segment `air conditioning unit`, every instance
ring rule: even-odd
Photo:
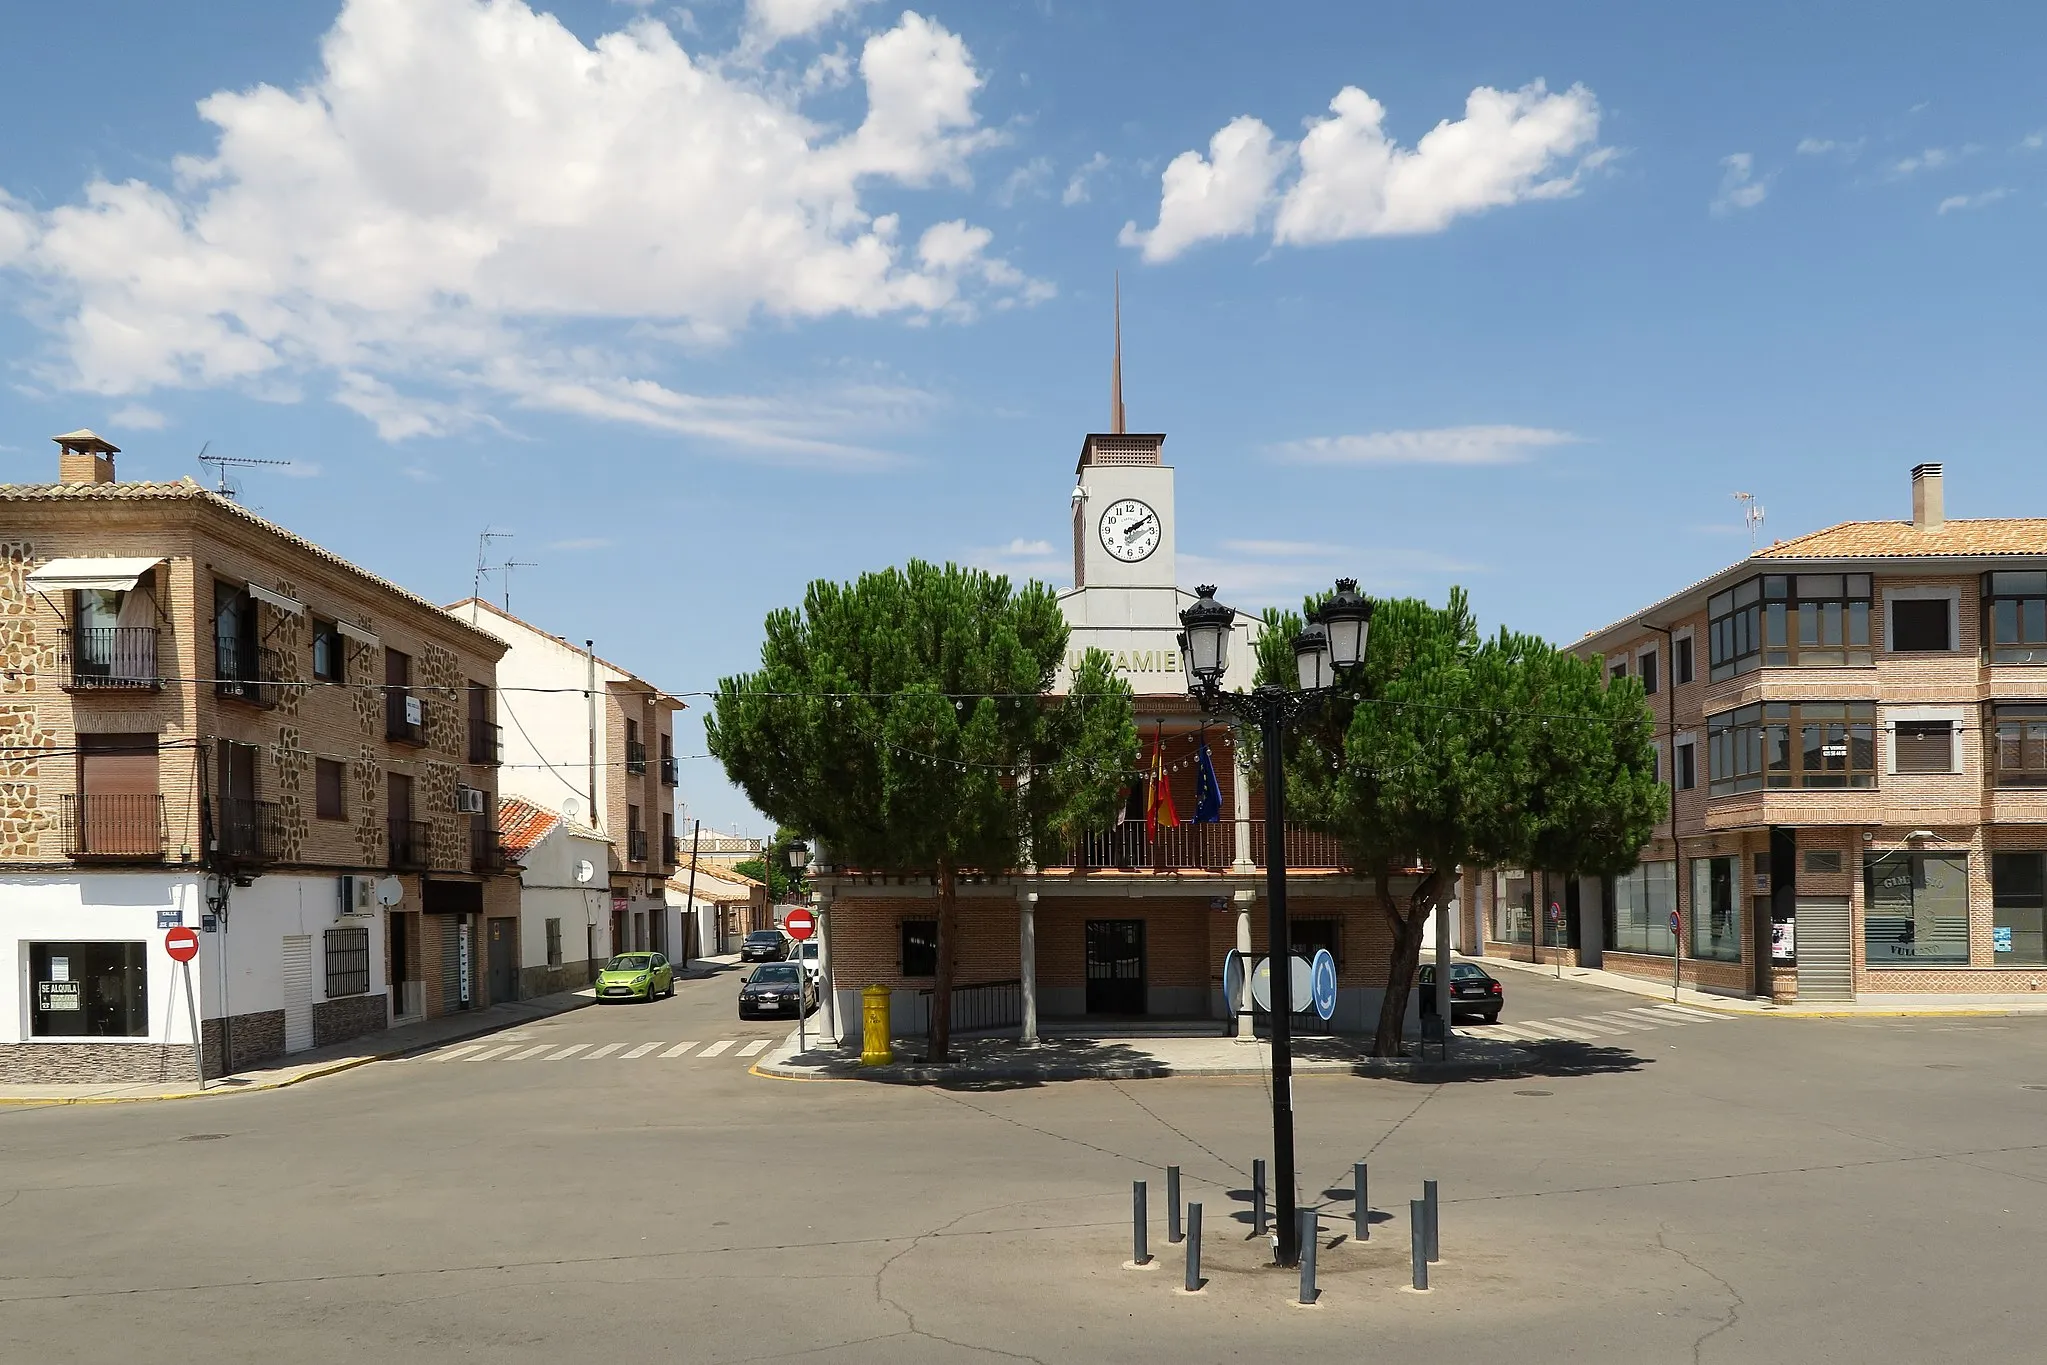
[[[339,915],[344,917],[355,916],[373,916],[375,908],[374,893],[374,879],[349,875],[339,877]]]
[[[456,792],[456,808],[459,813],[479,815],[486,813],[487,792],[483,790],[459,785]]]

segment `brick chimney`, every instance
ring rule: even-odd
[[[116,481],[113,457],[120,449],[86,429],[76,431],[51,438],[60,448],[59,482],[63,484],[92,484],[111,483]]]
[[[1924,463],[1912,468],[1912,489],[1913,525],[1920,531],[1940,530],[1944,523],[1943,496],[1943,466],[1939,463]]]

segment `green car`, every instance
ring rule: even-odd
[[[616,955],[601,969],[596,982],[596,995],[599,1001],[634,999],[650,1001],[659,996],[673,996],[675,990],[672,965],[663,954],[651,952],[632,952]]]

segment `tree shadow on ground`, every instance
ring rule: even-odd
[[[1335,1038],[1297,1039],[1293,1052],[1298,1062],[1325,1063],[1314,1070],[1328,1075],[1330,1062],[1349,1062],[1346,1073],[1360,1077],[1429,1085],[1507,1080],[1535,1077],[1563,1077],[1636,1072],[1653,1061],[1624,1048],[1560,1040],[1525,1045],[1461,1034],[1452,1045],[1447,1059],[1423,1055],[1419,1044],[1409,1042],[1407,1056],[1391,1060],[1367,1056],[1367,1043]]]
[[[896,1044],[896,1062],[888,1066],[860,1070],[859,1078],[878,1082],[922,1085],[963,1092],[995,1092],[1036,1088],[1051,1084],[1083,1080],[1160,1078],[1177,1074],[1169,1064],[1128,1042],[1064,1037],[1044,1039],[1026,1048],[1006,1034],[953,1038],[950,1061],[939,1064],[925,1061],[923,1040]]]

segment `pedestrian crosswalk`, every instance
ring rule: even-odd
[[[695,1040],[670,1043],[665,1041],[557,1044],[553,1043],[531,1044],[525,1034],[509,1044],[488,1038],[419,1055],[409,1060],[418,1063],[565,1061],[705,1060],[728,1055],[739,1062],[756,1059],[772,1045],[772,1039],[727,1038],[701,1045]]]
[[[1614,1046],[1627,1036],[1656,1029],[1725,1021],[1728,1017],[1671,1003],[1576,1016],[1480,1026],[1467,1030],[1465,1037],[1494,1038],[1525,1045],[1564,1041]]]

